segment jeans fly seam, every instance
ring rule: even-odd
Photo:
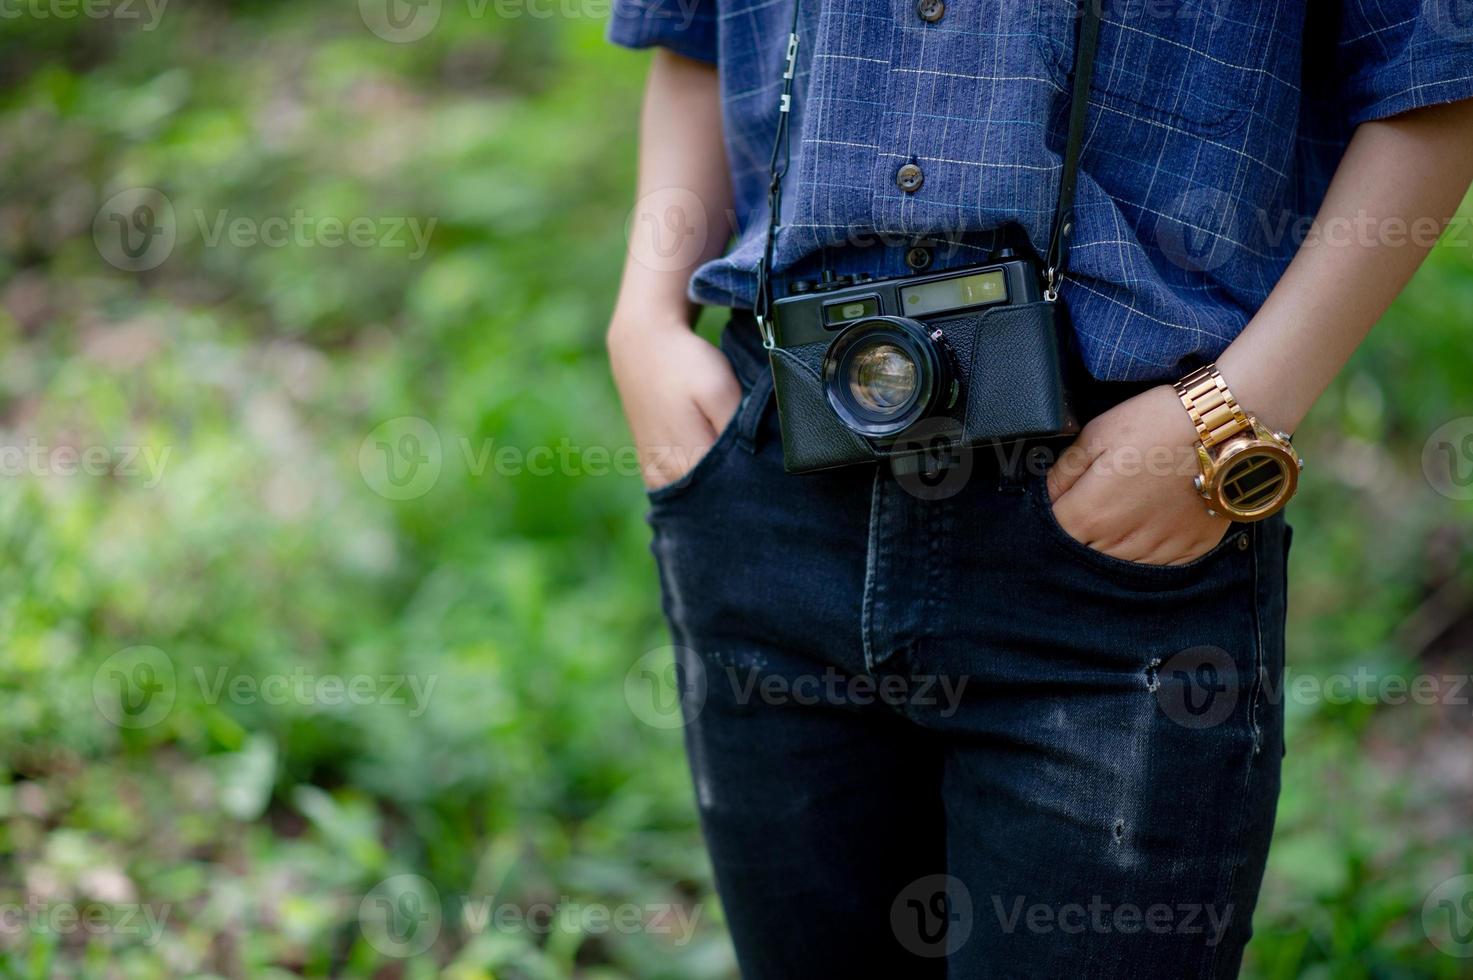
[[[875,670],[876,661],[873,632],[875,624],[875,607],[878,600],[877,593],[880,589],[879,574],[879,542],[880,504],[883,487],[883,467],[876,468],[873,484],[868,534],[868,543],[866,559],[866,572],[862,605],[861,633],[866,667],[871,672]]]
[[[929,568],[927,572],[927,588],[922,607],[921,621],[916,624],[915,635],[919,636],[924,633],[926,624],[936,621],[937,592],[940,586],[942,550],[946,512],[946,500],[938,500],[928,507],[923,502],[920,506],[927,524],[928,540]]]

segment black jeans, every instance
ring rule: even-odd
[[[1288,531],[1282,519],[1233,527],[1216,550],[1187,566],[1147,567],[1102,555],[1072,540],[1054,520],[1041,474],[980,451],[965,486],[951,496],[915,492],[880,465],[798,476],[785,474],[765,360],[749,319],[737,317],[722,342],[748,394],[736,418],[686,480],[651,494],[654,548],[681,678],[686,740],[700,816],[741,969],[747,979],[837,977],[1227,977],[1238,971],[1272,833],[1283,743],[1281,702],[1268,696],[1282,676]]]

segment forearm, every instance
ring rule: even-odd
[[[630,242],[610,333],[689,323],[695,313],[686,296],[690,276],[699,265],[721,254],[728,238],[731,189],[722,135],[719,89],[716,68],[661,49],[655,52],[647,82],[640,126],[640,158],[636,207],[629,226]]]
[[[1473,101],[1419,110],[1394,119],[1364,124],[1358,129],[1336,173],[1310,235],[1256,317],[1216,362],[1243,406],[1274,429],[1293,431],[1421,264],[1444,224],[1456,211],[1473,178]]]

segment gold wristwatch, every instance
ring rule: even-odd
[[[1208,501],[1209,512],[1243,522],[1261,521],[1279,512],[1296,492],[1303,461],[1293,447],[1289,434],[1271,431],[1241,409],[1215,365],[1207,365],[1175,383],[1174,388],[1196,428],[1199,439],[1197,450],[1202,473],[1193,480],[1196,490]]]

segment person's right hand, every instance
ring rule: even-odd
[[[645,488],[654,489],[675,483],[689,473],[710,448],[736,412],[742,396],[741,387],[724,354],[681,322],[629,324],[616,321],[608,331],[608,347],[613,375],[640,458]]]

